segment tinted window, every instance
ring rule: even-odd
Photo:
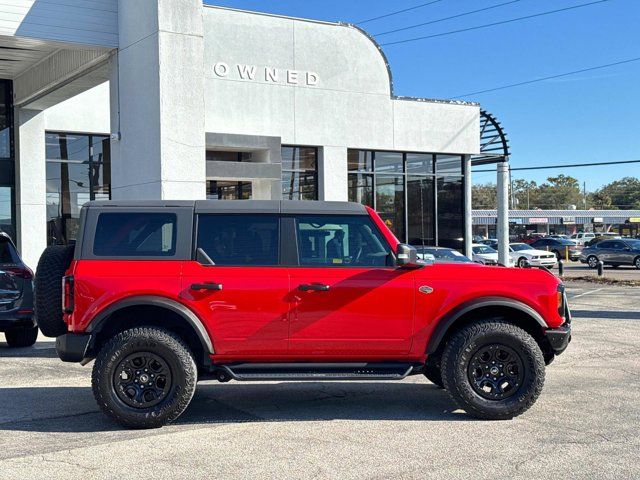
[[[245,265],[264,266],[277,265],[279,258],[279,218],[275,215],[201,215],[198,219],[198,228],[197,247],[202,248],[216,265],[225,265],[240,266]]]
[[[171,256],[175,255],[176,241],[176,215],[169,213],[130,213],[101,213],[98,218],[93,248],[93,254],[97,256],[140,257]]]
[[[609,248],[611,248],[620,250],[625,248],[626,246],[624,242],[618,241],[614,241],[610,243],[612,243],[612,247]]]
[[[614,242],[610,241],[603,241],[596,244],[597,249],[598,248],[602,248],[606,249],[609,248],[613,248],[613,246]]]
[[[303,215],[297,217],[296,226],[300,265],[307,266],[364,267],[382,267],[390,264],[392,257],[389,246],[368,216],[321,216]]]

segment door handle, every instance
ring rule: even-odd
[[[223,285],[219,283],[211,282],[206,282],[201,284],[197,283],[193,284],[190,287],[191,290],[197,290],[195,291],[203,290],[218,291],[223,290]]]
[[[313,283],[309,284],[303,284],[299,285],[298,289],[301,291],[328,291],[330,290],[330,286],[325,284],[316,283]]]

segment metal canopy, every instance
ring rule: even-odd
[[[501,125],[493,115],[484,110],[480,110],[480,153],[471,157],[472,165],[480,165],[491,164],[508,161],[510,153],[508,140],[504,131]]]

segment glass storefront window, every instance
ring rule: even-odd
[[[207,199],[218,200],[247,200],[252,198],[252,182],[210,180],[207,183]]]
[[[13,123],[12,86],[12,82],[8,80],[0,80],[0,231],[6,233],[17,243],[15,223],[15,170],[13,144]]]
[[[435,210],[434,199],[434,177],[420,176],[407,176],[407,183],[408,225],[407,224],[408,242],[413,245],[431,246],[435,244],[434,212]]]
[[[110,178],[110,138],[103,135],[87,135],[46,132],[46,175],[47,179],[46,192],[48,244],[67,244],[75,240],[79,225],[79,216],[82,205],[91,200],[107,200],[111,197]]]
[[[369,151],[357,150],[348,150],[348,171],[373,172],[373,164],[372,157],[373,153]]]
[[[464,212],[463,197],[464,178],[462,174],[463,159],[462,155],[445,155],[425,153],[382,152],[351,149],[348,152],[348,181],[349,201],[356,202],[375,208],[387,224],[400,240],[417,245],[444,245],[462,249]]]
[[[348,189],[349,201],[358,203],[372,207],[374,206],[373,195],[373,175],[369,174],[348,174]]]
[[[438,177],[437,182],[437,211],[438,245],[461,250],[464,248],[464,233],[463,177]]]
[[[376,177],[375,189],[376,209],[378,213],[386,224],[398,238],[405,238],[404,223],[405,225],[404,210],[405,203],[404,194],[404,176],[397,176],[380,175]]]
[[[318,178],[317,174],[318,156],[318,149],[313,147],[282,146],[282,183],[283,199],[288,200],[318,200]]]
[[[385,173],[403,173],[403,154],[398,152],[374,152],[374,167],[376,172]]]

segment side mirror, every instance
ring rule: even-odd
[[[401,267],[420,268],[428,264],[427,261],[419,260],[417,250],[413,247],[407,244],[399,244],[396,251],[396,266]]]

